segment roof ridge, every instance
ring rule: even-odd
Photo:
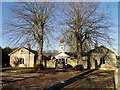
[[[28,49],[24,47],[21,47],[17,48],[17,49],[13,51],[9,54],[7,55],[9,56],[17,51],[22,48],[23,48],[29,51],[34,54],[33,52]]]

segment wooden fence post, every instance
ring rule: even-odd
[[[119,64],[118,73],[118,87],[120,90],[120,62],[119,60]]]
[[[117,67],[114,73],[115,85],[116,90],[120,90],[120,62],[117,62]]]

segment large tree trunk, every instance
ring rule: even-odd
[[[43,48],[40,44],[38,52],[38,57],[37,64],[41,64],[42,62],[42,50]]]
[[[91,65],[90,58],[91,54],[90,53],[87,57],[87,69],[91,69]]]
[[[77,44],[77,59],[78,59],[77,63],[78,65],[82,65],[83,64],[82,61],[82,48],[81,39],[79,35],[79,29],[77,29],[76,32]]]
[[[83,64],[82,61],[82,50],[80,42],[78,40],[77,45],[77,56],[78,62],[77,63],[78,65],[82,65]]]
[[[42,60],[43,52],[42,54],[43,48],[43,27],[40,31],[41,35],[40,40],[38,53],[38,60],[37,64],[42,64]]]

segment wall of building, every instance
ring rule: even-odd
[[[33,67],[34,65],[34,54],[23,48],[21,48],[21,49],[10,55],[10,65],[13,67]],[[17,64],[17,62],[20,58],[24,58],[24,64],[21,64],[15,65],[15,61]]]
[[[67,62],[67,64],[72,65],[70,66],[75,67],[77,64],[77,60],[76,59],[72,59],[71,61],[70,57]]]
[[[91,65],[91,69],[96,69],[94,68],[98,69],[96,67],[96,63],[97,61],[97,66],[99,69],[106,70],[115,70],[116,68],[116,63],[117,59],[116,58],[116,54],[111,52],[106,52],[102,53],[92,53],[92,54],[90,58]],[[101,61],[103,57],[105,61],[104,65],[103,62],[101,65]]]
[[[51,59],[53,60],[47,60],[45,61],[47,62],[43,61],[43,65],[46,66],[48,68],[55,68],[55,59]],[[74,60],[70,60],[70,58],[68,58],[67,63],[68,64],[72,66],[73,67],[75,67],[77,64],[77,60],[73,59]],[[47,65],[45,65],[45,64],[46,64]]]
[[[91,53],[87,56],[85,56],[81,59],[83,59],[83,64],[84,68],[87,68],[88,67],[88,63],[90,63],[90,65],[91,69],[95,69],[110,70],[115,70],[116,68],[116,61],[117,63],[116,54],[115,53],[107,49],[103,48],[99,49],[101,50],[97,50],[90,52]],[[55,68],[55,59],[51,60],[47,60],[46,63],[47,68]],[[77,60],[73,58],[74,59],[68,58],[67,59],[67,64],[72,65],[70,66],[75,67],[77,64]],[[104,58],[105,62],[106,63],[101,63],[101,59]],[[45,63],[43,63],[44,65],[45,67]]]
[[[55,68],[55,59],[50,59],[52,60],[45,60],[47,61],[43,60],[43,66],[47,67],[48,68]]]

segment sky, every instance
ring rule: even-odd
[[[101,3],[102,7],[107,7],[105,6],[109,5],[109,11],[110,11],[112,16],[110,17],[113,17],[113,22],[115,25],[111,28],[116,32],[114,33],[113,33],[111,37],[113,37],[115,39],[115,43],[113,47],[117,50],[112,49],[114,48],[108,47],[109,48],[117,53],[118,53],[118,2],[105,2],[107,3],[103,2]],[[1,11],[0,9],[1,13],[0,19],[1,19],[0,25],[1,25],[3,26],[0,26],[1,30],[0,32],[4,32],[5,26],[4,28],[4,24],[8,18],[9,12],[10,14],[10,9],[9,8],[15,3],[13,2],[9,3],[11,2],[1,2],[0,5],[1,9],[0,7]],[[2,42],[0,42],[1,43],[0,47],[1,45],[3,49],[4,47],[8,46],[7,40],[8,42],[7,38],[3,38],[2,36]],[[53,49],[59,50],[59,43],[55,44],[53,47],[55,48]],[[53,48],[49,48],[51,51]]]

